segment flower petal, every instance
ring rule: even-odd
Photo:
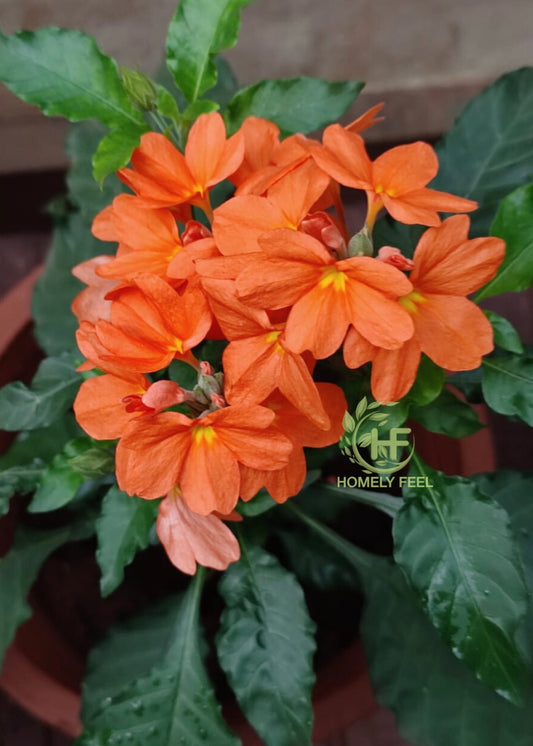
[[[426,294],[424,301],[413,315],[417,337],[423,350],[437,365],[450,370],[469,370],[479,367],[483,355],[487,354],[494,348],[493,331],[490,323],[481,310],[474,303],[463,297]]]
[[[219,570],[225,570],[229,564],[240,559],[240,550],[238,540],[228,527],[218,518],[213,515],[199,515],[189,509],[181,498],[171,493],[160,503],[156,526],[157,534],[172,564],[185,573],[192,575],[196,572],[197,564]]]

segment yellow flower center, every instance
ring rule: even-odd
[[[322,276],[319,282],[319,287],[324,288],[332,286],[335,291],[344,293],[346,285],[346,275],[342,272],[334,265],[324,268]]]
[[[212,426],[199,424],[192,427],[192,435],[193,443],[198,446],[204,443],[208,446],[212,446],[217,437],[217,434]]]
[[[416,290],[413,291],[399,299],[400,304],[411,314],[418,312],[418,306],[426,302],[426,298],[422,294]]]
[[[377,195],[384,193],[388,196],[392,198],[396,197],[397,195],[397,191],[393,188],[389,188],[385,189],[384,185],[379,184],[375,187],[374,191]]]
[[[170,262],[182,249],[184,247],[180,244],[176,244],[168,255],[164,258],[168,261]]]
[[[179,354],[183,354],[184,348],[184,342],[183,340],[176,337],[173,341],[172,346],[171,344],[170,349],[175,351],[179,353]]]
[[[265,340],[266,344],[271,344],[274,342],[276,342],[274,349],[274,351],[280,354],[285,354],[285,350],[282,346],[277,340],[282,333],[282,331],[272,331],[265,335]]]

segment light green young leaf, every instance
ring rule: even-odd
[[[177,122],[180,118],[180,111],[176,100],[168,90],[163,86],[158,84],[156,87],[157,95],[156,103],[158,112],[165,117]]]
[[[95,180],[101,185],[106,177],[124,166],[129,162],[132,152],[139,144],[141,136],[148,129],[145,127],[134,128],[113,129],[101,140],[93,157],[93,175]]]
[[[217,69],[213,57],[222,50],[230,48],[236,43],[240,26],[240,11],[252,0],[182,0],[179,5],[169,27],[166,46],[167,64],[178,87],[182,91],[189,103],[193,103],[217,83]]]

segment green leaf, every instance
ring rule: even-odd
[[[104,639],[91,650],[82,689],[82,719],[84,723],[90,722],[104,704],[115,694],[128,686],[132,682],[146,675],[164,659],[180,605],[182,596],[174,595],[150,604],[147,608],[111,628]]]
[[[110,127],[137,127],[144,124],[143,116],[131,104],[122,84],[116,63],[100,51],[94,39],[78,31],[49,27],[34,31],[22,31],[11,36],[0,35],[0,61],[1,79],[11,91],[28,103],[37,105],[49,116],[60,115],[72,121],[95,119]]]
[[[533,474],[507,470],[502,470],[497,472],[473,475],[473,479],[482,491],[497,501],[507,512],[519,544],[524,562],[526,576],[530,590],[533,594],[533,501],[530,497],[533,493]],[[533,644],[533,639],[529,642]]]
[[[190,123],[194,122],[201,114],[214,112],[220,108],[217,103],[209,100],[202,99],[195,102],[187,107],[183,113],[182,117],[185,122]]]
[[[216,54],[235,45],[240,27],[240,10],[252,0],[182,0],[178,7],[169,27],[166,48],[167,64],[177,85],[190,103],[194,102],[204,93],[217,83],[217,69],[213,59]]]
[[[146,131],[146,128],[135,128],[131,129],[114,129],[101,140],[93,157],[93,177],[100,185],[108,175],[115,172],[124,166],[129,162],[132,152],[139,144],[141,135]]]
[[[482,372],[482,365],[478,368],[473,370],[456,372],[448,377],[446,381],[463,393],[468,401],[474,403],[484,403],[484,398],[481,390]]]
[[[296,575],[300,581],[310,584],[322,590],[343,589],[359,589],[358,577],[353,568],[340,554],[336,552],[324,542],[307,531],[292,527],[288,530],[282,529],[276,532],[282,541],[289,566]]]
[[[244,714],[268,746],[304,746],[310,743],[313,712],[310,699],[314,678],[312,660],[315,648],[314,637],[314,625],[308,615],[302,591],[294,576],[282,568],[274,558],[258,547],[242,545],[242,559],[228,568],[219,584],[219,590],[226,603],[217,640],[217,649],[220,663],[227,676]]]
[[[67,443],[62,451],[56,455],[45,469],[28,509],[29,513],[38,513],[56,510],[71,502],[86,479],[72,464],[73,459],[87,452],[92,446],[91,440],[85,436]]]
[[[238,512],[245,517],[256,517],[274,508],[278,505],[265,489],[261,489],[251,500],[246,502],[240,501],[237,507]]]
[[[86,479],[94,480],[106,476],[114,475],[115,469],[115,461],[114,446],[107,443],[99,443],[92,441],[89,446],[79,453],[70,457],[70,466],[77,471]]]
[[[52,248],[47,257],[44,271],[37,282],[32,301],[32,314],[36,322],[35,335],[40,345],[49,355],[57,355],[63,352],[76,350],[75,332],[78,325],[77,320],[70,310],[70,306],[75,297],[85,286],[71,274],[71,270],[76,264],[106,252],[107,246],[92,236],[88,224],[80,214],[71,215],[66,224],[60,225],[55,230]]]
[[[157,98],[156,103],[158,112],[165,117],[174,121],[178,122],[181,116],[179,108],[175,98],[163,85],[157,85],[156,89],[157,91]]]
[[[238,89],[238,82],[229,63],[222,56],[216,56],[214,61],[217,69],[217,80],[215,86],[207,91],[209,98],[218,103],[221,109],[225,109],[230,101],[236,93]]]
[[[308,77],[290,79],[264,80],[256,84],[240,90],[229,103],[225,116],[229,132],[237,131],[247,116],[255,116],[269,119],[278,125],[283,135],[289,135],[297,132],[308,133],[336,121],[341,117],[356,99],[364,84],[356,81],[342,81],[334,82]]]
[[[132,562],[137,552],[149,546],[150,532],[156,519],[159,501],[141,499],[137,497],[130,497],[116,487],[112,487],[103,498],[102,512],[96,524],[96,532],[98,541],[97,560],[102,573],[100,584],[102,595],[107,596],[121,584],[124,577],[124,568]]]
[[[427,614],[455,655],[471,667],[482,681],[512,702],[522,704],[528,673],[528,664],[516,640],[518,631],[526,616],[528,595],[520,556],[515,545],[507,514],[497,503],[482,493],[473,481],[457,477],[447,477],[415,460],[415,474],[427,477],[432,487],[405,490],[405,504],[395,517],[393,529],[395,549],[394,556],[417,594]]]
[[[533,356],[530,352],[523,355],[509,354],[484,358],[482,366],[483,371],[482,384],[482,389],[485,400],[489,407],[498,413],[510,416],[517,416],[529,425],[533,427]]]
[[[401,735],[418,746],[530,746],[533,726],[533,698],[529,695],[525,709],[519,709],[492,692],[474,677],[472,672],[451,653],[418,605],[399,570],[383,559],[383,572],[374,572],[367,577],[366,592],[367,599],[361,626],[361,632],[374,693],[380,703],[394,711]]]
[[[168,369],[168,375],[171,380],[177,383],[182,388],[192,390],[197,385],[198,379],[198,371],[193,367],[187,363],[181,360],[173,360]]]
[[[526,290],[533,284],[533,184],[516,189],[503,200],[500,205],[491,229],[491,235],[502,238],[506,244],[505,256],[496,276],[480,289],[475,298],[476,302],[486,298],[506,292]]]
[[[44,464],[40,459],[36,459],[28,464],[17,466],[16,465],[0,471],[0,517],[8,512],[10,499],[15,494],[25,495],[32,491],[39,481],[43,472]]]
[[[443,369],[438,366],[425,355],[422,355],[415,382],[407,396],[408,400],[419,406],[425,406],[431,403],[439,394],[442,390],[444,384],[445,376]]]
[[[103,185],[98,185],[92,175],[92,159],[100,141],[105,133],[105,129],[98,122],[86,122],[71,126],[66,139],[66,148],[71,164],[67,177],[67,185],[69,192],[69,198],[80,213],[85,223],[85,231],[89,241],[82,241],[82,247],[88,245],[89,251],[83,247],[78,255],[72,258],[78,263],[86,258],[90,258],[98,253],[112,253],[115,245],[93,240],[90,234],[91,223],[96,214],[110,204],[115,196],[124,190],[124,186],[116,176],[109,176]],[[70,272],[71,266],[64,268],[65,273]]]
[[[148,657],[133,652],[134,666],[128,659],[132,653],[130,649],[124,661],[128,678],[118,664],[124,657],[124,640],[119,637],[117,655],[112,644],[107,644],[108,660],[102,662],[112,681],[100,671],[97,678],[106,688],[107,694],[96,706],[95,697],[91,696],[92,708],[84,707],[85,738],[93,738],[88,743],[107,744],[111,732],[115,741],[126,739],[128,733],[133,737],[128,740],[134,746],[176,746],[181,743],[190,746],[204,746],[211,743],[220,746],[237,746],[240,742],[226,727],[202,662],[199,611],[201,588],[200,572],[173,611],[171,625],[163,624],[169,631],[163,637],[164,645],[157,653],[152,626],[145,624],[136,627],[134,636],[131,627],[129,637],[134,647],[143,649],[148,643]],[[90,659],[93,673],[89,673],[84,693],[95,680],[94,670],[95,656]],[[154,652],[158,659],[153,666]],[[151,667],[144,672],[147,662]],[[116,671],[110,670],[110,662]]]
[[[42,564],[51,553],[66,542],[84,539],[92,534],[91,523],[81,519],[71,525],[51,530],[39,530],[21,527],[17,531],[12,548],[0,561],[0,607],[3,611],[0,615],[0,669],[6,649],[11,642],[19,625],[32,615],[31,609],[26,598],[37,576]]]
[[[483,310],[489,320],[493,328],[495,344],[501,348],[510,352],[521,354],[525,351],[518,333],[514,327],[507,319],[492,311],[488,310]]]
[[[436,399],[426,406],[418,406],[412,405],[410,409],[410,417],[424,426],[428,431],[447,435],[456,438],[460,438],[468,436],[482,428],[483,424],[476,413],[469,404],[460,400],[450,389],[443,389]]]
[[[436,147],[441,169],[432,184],[432,188],[441,189],[478,201],[480,207],[472,216],[472,236],[487,235],[500,201],[515,188],[530,181],[533,175],[533,67],[525,67],[503,76],[468,103],[454,126]]]
[[[80,375],[69,358],[54,357],[43,360],[29,387],[20,382],[9,383],[0,390],[0,419],[3,429],[11,431],[24,430],[31,430],[48,426],[61,417],[72,404],[75,395],[81,381]]]
[[[12,466],[28,465],[35,459],[39,459],[47,463],[59,452],[68,441],[83,434],[72,413],[68,412],[49,427],[36,429],[31,431],[24,431],[19,434],[6,452],[0,455],[0,468],[8,468]]]
[[[471,237],[488,235],[500,201],[514,189],[531,181],[533,174],[533,68],[526,67],[504,75],[467,104],[453,127],[436,146],[440,167],[437,176],[431,183],[431,187],[478,201],[479,209],[471,214]],[[374,240],[378,247],[387,244],[400,247],[409,257],[423,229],[418,226],[404,226],[383,218],[376,225]]]

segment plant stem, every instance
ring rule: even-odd
[[[348,499],[377,508],[379,510],[394,518],[403,504],[403,498],[396,497],[387,493],[375,492],[358,488],[341,488],[329,482],[322,482],[321,486],[326,489]]]
[[[304,512],[297,506],[290,501],[286,506],[297,518],[339,553],[354,566],[357,571],[363,578],[375,570],[379,559],[366,551],[350,543],[331,529],[313,518]]]

